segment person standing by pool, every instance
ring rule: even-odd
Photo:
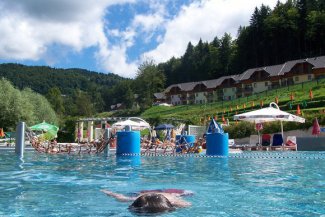
[[[171,189],[166,190],[148,190],[140,192],[139,195],[134,197],[130,196],[126,196],[122,194],[115,193],[111,191],[107,190],[100,190],[104,193],[109,196],[113,197],[119,201],[123,202],[134,201],[129,207],[129,209],[136,212],[147,213],[153,213],[173,211],[177,208],[182,208],[191,206],[191,203],[182,199],[181,196],[186,195],[185,191],[176,189],[172,189],[175,191],[171,191]]]

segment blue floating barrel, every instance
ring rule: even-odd
[[[182,136],[184,137],[187,143],[191,146],[193,146],[193,145],[195,142],[195,135],[186,135]]]
[[[228,156],[229,152],[228,143],[229,137],[228,133],[208,133],[206,137],[206,143],[207,147],[206,154],[209,155]]]
[[[180,144],[184,144],[185,143],[189,144],[189,146],[193,146],[193,145],[195,142],[195,135],[176,135],[176,152],[180,152],[182,150],[179,146]]]
[[[116,153],[117,155],[126,154],[140,154],[140,131],[120,131],[122,132],[117,132],[117,144]]]

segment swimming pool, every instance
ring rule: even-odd
[[[173,212],[163,214],[162,216],[316,216],[325,215],[325,154],[313,152],[254,152],[232,155],[228,159],[222,158],[158,156],[116,157],[114,153],[107,157],[86,155],[79,156],[59,155],[48,155],[31,152],[26,152],[22,162],[12,151],[1,151],[0,156],[0,216],[133,216],[127,208],[129,204],[118,202],[102,193],[99,189],[109,189],[113,191],[126,194],[145,189],[170,188],[186,189],[194,191],[194,195],[183,198],[194,204],[190,208],[178,209]]]

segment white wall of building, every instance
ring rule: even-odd
[[[232,100],[236,98],[236,87],[231,87],[229,88],[223,88],[223,96],[224,100]]]
[[[182,104],[181,103],[180,95],[176,94],[178,95],[171,95],[171,104],[176,105]]]
[[[205,95],[206,92],[199,92],[195,93],[195,104],[203,104],[207,102],[207,99]]]
[[[268,86],[271,85],[271,82],[267,81],[262,81],[264,82],[256,82],[252,83],[253,91],[253,93],[257,93],[262,92],[268,90]]]
[[[304,83],[302,82],[312,81],[310,80],[314,79],[314,75],[312,74],[303,74],[305,75],[301,75],[293,76],[293,80],[295,84]]]

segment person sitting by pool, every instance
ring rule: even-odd
[[[104,193],[109,196],[113,197],[119,201],[123,202],[134,201],[129,207],[129,209],[136,212],[145,213],[154,213],[172,211],[178,208],[182,208],[191,206],[191,203],[184,200],[179,197],[183,196],[186,191],[175,189],[169,189],[165,190],[148,190],[139,192],[138,196],[126,196],[122,194],[115,193],[111,191],[107,190],[100,190]]]

